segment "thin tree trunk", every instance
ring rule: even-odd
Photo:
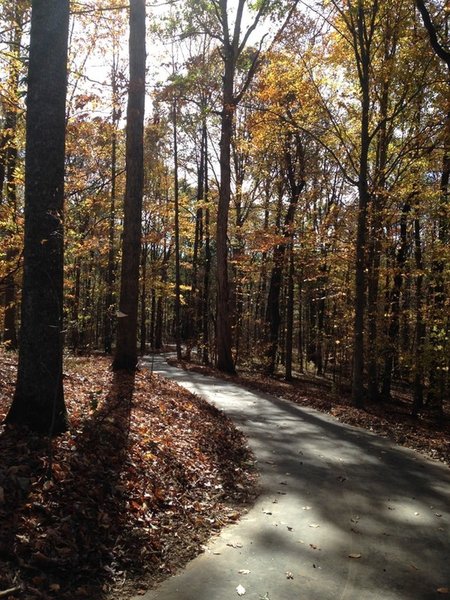
[[[112,114],[111,164],[111,180],[110,203],[108,243],[108,259],[106,285],[107,291],[105,301],[105,306],[104,329],[105,329],[104,342],[105,353],[112,354],[113,332],[113,318],[115,302],[115,296],[114,291],[116,276],[115,245],[115,227],[116,205],[117,152],[117,129],[119,117],[119,111],[118,102],[116,52],[113,57],[112,82],[112,101],[113,105]]]
[[[413,407],[412,412],[413,416],[417,416],[419,412],[423,407],[424,401],[424,397],[423,393],[424,387],[424,370],[423,366],[424,358],[424,348],[426,329],[423,312],[423,271],[424,267],[423,263],[421,237],[420,223],[417,216],[414,221],[414,229],[415,263],[417,271],[416,282],[416,335],[414,375],[413,402]]]
[[[381,397],[385,402],[391,399],[391,391],[393,367],[397,361],[399,330],[400,332],[400,299],[404,276],[404,270],[407,254],[407,217],[411,209],[410,200],[407,200],[403,206],[400,224],[400,245],[396,257],[395,273],[393,283],[393,287],[389,298],[391,316],[389,325],[387,347],[385,357],[384,373]]]
[[[288,282],[287,289],[287,304],[286,327],[286,345],[285,368],[285,379],[288,381],[292,380],[292,369],[293,347],[294,314],[294,276],[295,272],[294,265],[294,250],[292,241],[288,248],[289,260]]]
[[[210,220],[209,197],[208,166],[208,151],[206,122],[203,126],[204,150],[204,188],[205,214],[204,235],[205,239],[204,246],[204,270],[203,287],[202,310],[202,362],[206,365],[210,364],[209,343],[209,293],[210,281],[211,261],[212,257],[210,243]]]
[[[269,326],[269,337],[268,362],[267,369],[269,374],[273,374],[275,370],[278,347],[278,337],[281,323],[280,308],[280,298],[283,276],[284,262],[287,248],[292,241],[293,234],[292,232],[295,214],[300,195],[305,185],[304,174],[304,149],[300,138],[297,134],[291,140],[291,134],[288,134],[285,144],[285,163],[286,175],[289,186],[290,196],[290,203],[286,213],[282,230],[285,241],[275,246],[273,260],[273,266],[270,280],[266,314],[266,321]],[[280,201],[282,192],[280,189]]]
[[[448,245],[449,237],[448,209],[450,194],[449,188],[450,178],[450,77],[449,75],[448,102],[449,106],[444,125],[444,148],[440,186],[438,229],[438,243],[437,254],[432,263],[432,299],[433,305],[432,310],[434,325],[430,335],[432,353],[429,379],[428,404],[439,412],[443,412],[443,403],[448,391],[446,384],[448,367],[446,357],[442,350],[445,345],[442,341],[448,339],[449,334],[448,313],[446,309],[447,292],[445,285],[445,264],[441,254]]]
[[[298,358],[300,374],[304,372],[304,342],[303,319],[303,273],[301,272],[298,278],[298,304],[299,308],[298,337]]]
[[[200,150],[198,167],[197,172],[197,204],[195,224],[195,233],[192,264],[192,279],[191,292],[189,298],[189,322],[187,326],[188,333],[187,334],[189,348],[196,343],[197,347],[200,343],[199,334],[201,328],[202,314],[202,288],[200,259],[204,241],[204,210],[203,206],[205,194],[205,137],[204,132],[205,124],[203,124],[200,142]]]
[[[142,248],[141,269],[141,275],[142,281],[140,298],[141,312],[140,335],[140,353],[142,356],[146,354],[147,334],[147,284],[146,286],[147,272],[148,244],[144,244]]]
[[[177,100],[174,98],[172,108],[173,141],[174,161],[174,225],[175,247],[175,292],[174,315],[174,324],[177,359],[181,360],[182,356],[181,343],[181,324],[180,307],[181,303],[180,294],[181,277],[180,272],[180,239],[179,216],[179,189],[178,166],[178,144],[177,121]]]
[[[19,253],[18,249],[13,243],[13,236],[16,230],[17,212],[17,194],[16,171],[18,151],[16,141],[17,133],[19,104],[18,106],[19,89],[20,65],[24,64],[20,61],[20,50],[23,32],[23,23],[25,12],[25,3],[17,1],[12,9],[11,20],[11,39],[9,51],[10,61],[8,66],[7,89],[8,96],[3,102],[4,114],[4,129],[2,137],[0,156],[1,165],[0,180],[0,198],[2,194],[4,181],[6,178],[6,190],[5,195],[6,203],[9,208],[9,221],[14,225],[7,230],[6,257],[7,264],[13,264],[17,259]],[[17,310],[17,289],[15,275],[12,271],[5,279],[3,341],[7,350],[16,350],[18,345],[16,316]]]

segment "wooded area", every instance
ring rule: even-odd
[[[441,414],[448,399],[450,355],[449,318],[450,47],[448,3],[438,0],[328,0],[307,2],[262,0],[253,6],[243,0],[183,1],[161,8],[146,7],[144,0],[131,0],[129,10],[116,0],[76,1],[69,2],[1,1],[0,230],[1,341],[7,350],[19,350],[19,382],[8,419],[52,434],[67,427],[62,388],[62,353],[114,353],[114,369],[135,368],[138,353],[158,352],[175,343],[178,354],[232,374],[242,366],[288,379],[303,372],[329,377],[336,392],[351,387],[354,405],[389,401],[395,388],[412,395],[414,416],[424,409]],[[68,47],[68,82],[66,98],[65,52]],[[63,214],[63,163],[65,167]]]

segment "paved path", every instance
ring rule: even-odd
[[[177,575],[165,581],[158,588],[136,598],[147,600],[231,600],[239,597],[236,589],[239,585],[245,588],[244,600],[425,600],[450,598],[444,591],[450,587],[450,470],[442,465],[423,459],[416,453],[398,447],[366,431],[339,423],[331,417],[258,392],[252,392],[226,382],[168,366],[161,357],[155,357],[154,370],[205,398],[226,412],[246,434],[258,461],[262,491],[255,505],[239,523],[227,527],[209,543],[207,550]]]

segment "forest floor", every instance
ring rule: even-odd
[[[227,524],[237,521],[252,503],[257,493],[254,459],[243,436],[223,414],[204,401],[144,369],[133,375],[115,375],[109,370],[110,358],[66,357],[64,380],[66,400],[71,421],[71,431],[51,441],[26,432],[0,425],[0,598],[31,600],[123,599],[142,593],[155,583],[171,574],[201,551],[208,538]],[[239,377],[224,377],[241,385],[273,394],[330,414],[346,423],[363,427],[450,465],[450,423],[448,417],[437,419],[425,411],[416,420],[411,417],[408,395],[398,395],[392,403],[356,410],[345,394],[333,394],[329,380],[302,375],[290,383],[241,370]],[[13,394],[16,374],[16,356],[0,352],[0,423],[6,414]],[[184,362],[184,369],[220,376],[215,370]]]
[[[258,390],[331,415],[344,423],[367,429],[398,444],[417,451],[430,458],[438,460],[450,466],[450,402],[444,408],[444,415],[438,415],[425,408],[416,418],[411,416],[412,408],[412,398],[410,394],[398,390],[394,390],[392,402],[369,403],[361,410],[352,405],[349,390],[341,389],[338,393],[332,391],[332,381],[325,377],[297,373],[291,382],[286,381],[281,377],[270,377],[262,373],[240,368],[237,376],[227,375],[211,367],[204,366],[195,362],[181,361],[171,358],[169,362],[182,368],[224,379],[254,390]]]
[[[197,554],[210,535],[226,524],[235,522],[252,502],[257,488],[253,458],[244,437],[224,414],[176,385],[144,370],[132,375],[115,375],[109,370],[110,359],[102,357],[88,358],[67,357],[65,364],[64,382],[66,400],[71,422],[71,431],[51,441],[11,427],[0,426],[0,597],[10,600],[56,599],[60,600],[129,598],[132,593],[143,593],[152,584],[169,575]],[[0,423],[5,418],[13,394],[16,374],[16,356],[0,352]]]

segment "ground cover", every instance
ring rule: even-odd
[[[225,524],[236,521],[255,495],[256,479],[252,458],[244,437],[222,413],[174,384],[144,370],[132,375],[111,373],[108,358],[67,358],[64,377],[66,400],[71,418],[71,431],[51,441],[23,431],[2,426],[0,433],[0,597],[16,600],[55,599],[59,600],[128,598],[170,574],[198,553],[209,536]],[[6,414],[14,389],[16,363],[14,355],[0,353],[0,423]]]

